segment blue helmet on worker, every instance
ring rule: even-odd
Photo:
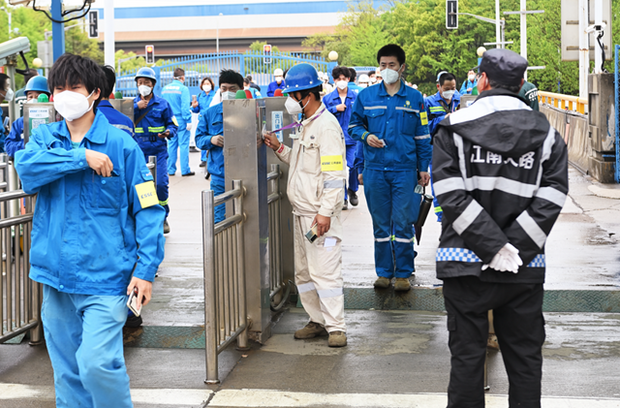
[[[283,91],[283,93],[291,93],[315,88],[322,85],[322,82],[315,67],[307,63],[300,63],[289,69],[285,78],[286,87]]]
[[[135,81],[137,81],[139,77],[140,78],[145,78],[149,79],[153,81],[153,85],[155,85],[157,81],[157,78],[155,72],[152,68],[148,67],[144,67],[139,69],[135,77]]]
[[[27,96],[27,93],[32,91],[47,94],[49,97],[50,93],[48,86],[47,79],[42,76],[36,76],[31,78],[26,85],[24,92]]]

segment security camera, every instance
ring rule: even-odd
[[[30,41],[25,37],[19,37],[0,44],[0,66],[5,65],[11,60],[16,59],[18,55],[29,52],[30,50]]]
[[[586,33],[590,34],[594,32],[601,32],[605,30],[606,26],[605,22],[600,24],[594,24],[587,27],[586,32]]]

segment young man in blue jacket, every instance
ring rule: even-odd
[[[428,185],[430,177],[428,168],[432,153],[423,98],[421,93],[405,84],[400,77],[405,68],[405,52],[399,45],[389,44],[379,50],[377,57],[383,80],[381,84],[363,89],[359,94],[354,105],[348,133],[355,139],[362,142],[364,151],[364,164],[363,179],[368,207],[372,217],[375,242],[375,266],[378,277],[374,285],[379,288],[388,288],[392,278],[396,278],[394,286],[395,290],[407,291],[411,287],[408,279],[414,271],[413,229],[412,225],[416,220],[420,202],[414,199],[414,187],[420,174],[419,185]]]
[[[151,300],[152,282],[164,255],[164,241],[161,227],[165,213],[157,201],[153,180],[139,146],[122,131],[112,126],[98,108],[105,75],[93,60],[65,53],[55,63],[48,77],[56,111],[64,117],[63,121],[41,126],[34,130],[25,148],[16,153],[15,165],[25,192],[38,195],[33,224],[30,258],[30,278],[43,284],[43,301],[41,314],[49,356],[53,367],[57,407],[104,407],[127,408],[132,407],[128,376],[124,360],[122,330],[127,314],[127,295],[137,289],[138,302],[145,305]]]
[[[356,150],[358,142],[349,136],[348,129],[352,111],[352,107],[357,97],[357,92],[351,89],[350,74],[350,69],[342,66],[337,66],[332,71],[332,76],[337,88],[330,93],[324,96],[323,102],[330,113],[334,115],[338,121],[344,134],[346,147],[346,159],[349,170],[348,185],[345,189],[345,198],[343,210],[348,210],[348,201],[354,206],[358,206],[358,201],[357,192],[359,187],[358,178],[358,174],[354,166]]]
[[[207,169],[211,176],[210,187],[216,196],[225,192],[224,156],[223,155],[224,138],[223,119],[223,105],[220,101],[219,103],[209,108],[206,113],[200,117],[196,132],[196,144],[198,148],[209,151],[207,165]],[[232,70],[223,70],[220,75],[219,80],[220,90],[223,100],[235,99],[236,92],[243,89],[243,77],[239,73]],[[225,220],[225,205],[220,205],[215,208],[215,223]]]
[[[102,90],[102,99],[98,106],[98,108],[106,117],[112,126],[116,127],[121,130],[122,130],[132,137],[134,136],[134,127],[133,120],[128,117],[114,108],[109,101],[110,95],[112,94],[116,81],[116,75],[114,69],[110,66],[103,65],[101,68],[105,74],[104,88]]]
[[[179,67],[174,70],[174,81],[166,86],[162,89],[162,96],[169,104],[178,122],[178,127],[177,136],[170,138],[168,149],[169,156],[168,161],[168,175],[174,175],[176,171],[177,154],[178,154],[180,162],[182,176],[192,176],[196,173],[192,171],[189,165],[189,147],[190,133],[192,126],[191,122],[190,99],[189,89],[184,85],[185,79],[185,71]]]

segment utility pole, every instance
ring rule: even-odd
[[[496,48],[504,48],[504,44],[502,44],[501,33],[500,12],[500,5],[499,0],[496,0]]]
[[[59,57],[65,53],[65,40],[64,23],[60,23],[52,21],[53,43],[53,61],[55,62]],[[52,18],[57,21],[62,21],[63,19],[62,12],[63,4],[62,0],[52,0],[51,9]]]
[[[544,10],[533,10],[527,11],[526,0],[520,0],[520,11],[508,12],[504,12],[505,15],[516,14],[520,14],[520,54],[523,58],[527,59],[527,31],[526,14],[537,14],[544,13]],[[524,74],[524,78],[527,82],[527,69]],[[528,69],[539,69],[542,67],[528,67]]]
[[[105,32],[104,43],[104,55],[105,65],[109,66],[114,67],[115,63],[115,31],[114,22],[115,18],[114,5],[114,0],[105,0],[104,9]]]
[[[579,98],[587,99],[589,94],[588,89],[589,61],[589,34],[586,32],[589,25],[589,7],[588,0],[579,0]]]

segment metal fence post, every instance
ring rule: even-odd
[[[202,193],[202,208],[203,212],[202,216],[203,226],[203,256],[204,278],[205,314],[205,342],[206,364],[206,376],[205,383],[210,384],[214,384],[219,383],[218,372],[217,330],[216,321],[217,289],[215,275],[215,244],[214,221],[214,195],[212,190],[204,190]]]
[[[244,222],[243,220],[236,226],[237,232],[237,257],[238,269],[237,269],[239,288],[239,307],[238,324],[245,322],[245,329],[241,332],[237,338],[237,349],[241,351],[249,350],[248,339],[249,322],[247,322],[246,286],[244,252]],[[233,200],[233,214],[238,214],[244,217],[243,208],[243,200],[245,193],[242,180],[233,180],[233,189],[240,189],[242,194]]]
[[[152,163],[152,167],[148,167],[153,177],[155,186],[157,186],[157,156],[149,156],[148,159],[148,164],[151,165]]]

